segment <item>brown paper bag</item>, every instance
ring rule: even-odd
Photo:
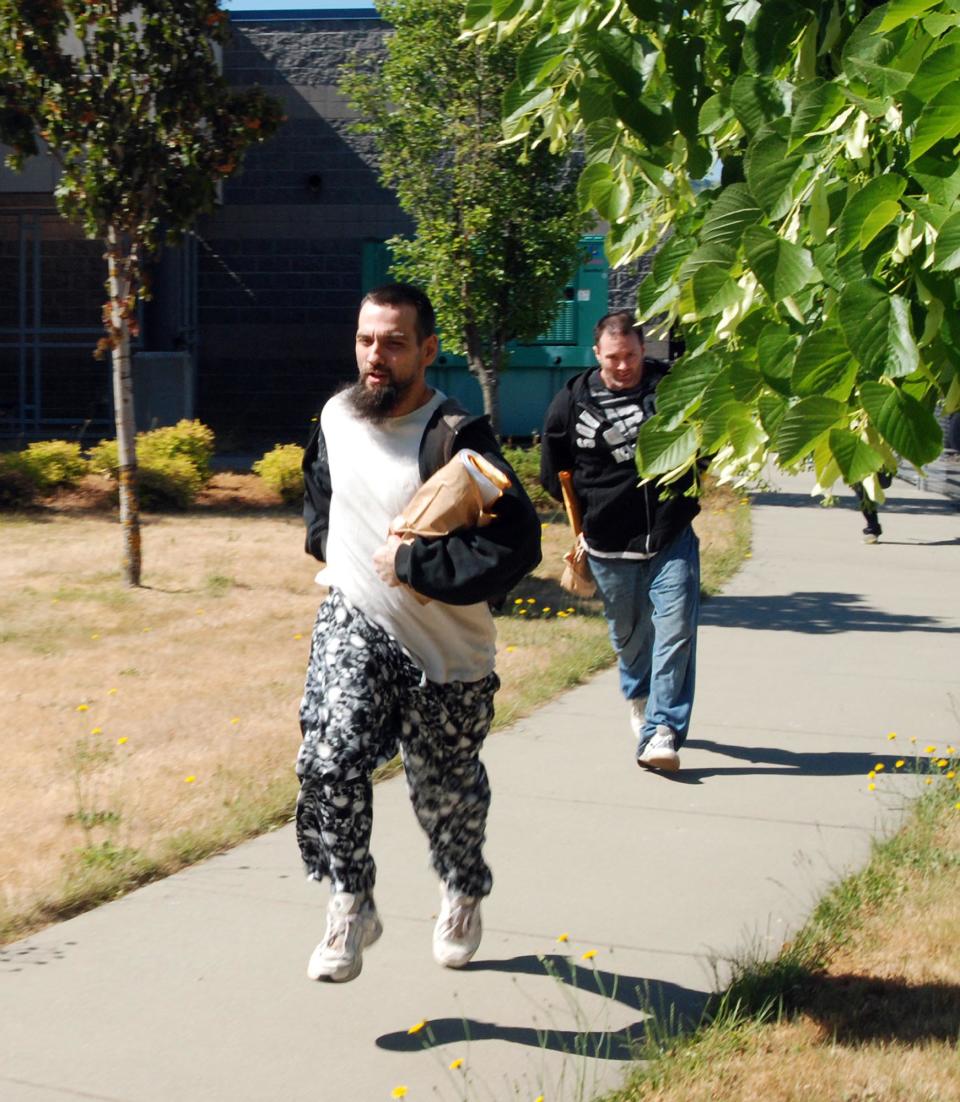
[[[560,471],[559,476],[564,504],[568,519],[575,537],[573,547],[564,556],[564,567],[560,581],[561,587],[574,595],[584,597],[593,597],[596,592],[596,584],[591,574],[585,544],[582,535],[582,524],[579,504],[574,491],[571,471]]]
[[[462,449],[446,464],[423,483],[391,525],[390,532],[404,539],[416,537],[434,538],[451,534],[464,528],[483,527],[495,518],[490,508],[510,483],[509,477],[473,449]],[[419,603],[426,604],[430,599],[411,590]]]

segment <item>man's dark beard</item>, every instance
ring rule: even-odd
[[[353,410],[362,418],[376,424],[380,424],[389,418],[400,401],[412,385],[412,379],[400,384],[393,382],[368,388],[361,379],[346,388],[346,395]]]

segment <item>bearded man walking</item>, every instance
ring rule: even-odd
[[[437,353],[434,312],[426,294],[402,282],[373,289],[361,302],[356,337],[357,381],[327,401],[304,457],[306,549],[325,564],[316,579],[330,590],[315,624],[301,712],[302,743],[298,759],[297,837],[308,878],[332,882],[325,935],[308,960],[309,978],[343,983],[361,971],[363,950],[380,938],[382,926],[374,901],[376,867],[370,852],[373,770],[401,752],[413,809],[428,839],[432,864],[440,880],[441,907],[433,935],[433,956],[442,966],[463,967],[477,951],[482,933],[480,902],[491,891],[492,875],[482,855],[490,791],[480,751],[493,717],[493,697],[500,683],[494,670],[495,628],[490,607],[540,561],[540,524],[526,492],[503,457],[486,417],[473,417],[428,385],[425,372]],[[510,479],[489,524],[438,537],[403,539],[390,532],[391,523],[426,479],[464,447],[478,452]]]

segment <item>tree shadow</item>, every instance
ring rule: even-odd
[[[960,630],[942,623],[936,616],[917,615],[882,612],[869,605],[862,597],[850,593],[819,591],[803,591],[794,593],[750,596],[719,595],[702,607],[700,625],[777,630],[815,634],[833,634],[852,631],[875,631],[886,632],[919,631],[956,635]]]
[[[833,975],[811,975],[802,987],[800,997],[790,1010],[805,1013],[818,1022],[826,1035],[842,1044],[857,1045],[869,1042],[899,1042],[909,1044],[936,1041],[955,1043],[960,1032],[960,985],[939,982],[912,983],[902,978],[885,978],[856,974]]]
[[[595,1029],[585,1020],[583,1029],[505,1025],[468,1018],[447,1018],[429,1019],[425,1028],[413,1034],[403,1030],[380,1035],[375,1042],[380,1049],[399,1052],[425,1051],[443,1044],[485,1040],[500,1040],[529,1047],[600,1059],[623,1061],[636,1059],[638,1047],[652,1028],[658,1037],[690,1031],[700,1023],[713,997],[705,992],[689,989],[673,983],[620,975],[595,968],[583,966],[559,954],[543,956],[527,955],[508,959],[472,961],[462,971],[489,971],[540,976],[578,992],[600,995],[604,999],[627,1007],[641,1014],[637,1021],[617,1030]],[[586,1020],[586,1010],[578,1007]]]
[[[738,766],[717,765],[698,768],[685,768],[676,773],[649,771],[651,775],[658,776],[680,784],[699,784],[705,779],[716,776],[779,775],[834,776],[864,776],[872,770],[878,769],[893,775],[900,775],[904,771],[896,769],[896,761],[901,759],[893,755],[859,752],[830,751],[824,752],[795,752],[776,747],[759,747],[722,744],[711,740],[698,738],[686,740],[684,748],[703,749],[750,764]],[[910,774],[915,771],[911,760]]]

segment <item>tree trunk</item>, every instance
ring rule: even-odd
[[[128,304],[131,288],[129,269],[130,260],[115,228],[110,228],[107,247],[110,323],[113,339],[112,345],[113,387],[119,468],[118,480],[123,549],[123,577],[129,587],[139,586],[141,574],[141,546],[135,436],[136,432],[134,409]]]
[[[496,437],[500,440],[499,358],[494,355],[489,363],[484,356],[479,335],[473,327],[468,327],[465,335],[468,369],[477,380],[481,389],[484,411],[488,417]]]

